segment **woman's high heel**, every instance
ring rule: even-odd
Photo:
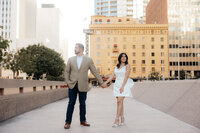
[[[121,121],[120,126],[124,126],[125,125],[124,120],[125,122],[125,118],[123,117],[121,117]],[[122,121],[123,119],[123,123]]]
[[[119,126],[119,118],[114,120],[118,122],[118,123],[115,123],[111,126],[114,128],[115,128]]]

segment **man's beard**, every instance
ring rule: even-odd
[[[75,50],[75,53],[76,55],[80,53],[79,51],[76,52]]]

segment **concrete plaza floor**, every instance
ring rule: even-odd
[[[47,105],[29,112],[23,114],[8,120],[0,123],[0,133],[64,133],[68,132],[79,133],[123,133],[184,133],[200,133],[200,129],[199,129],[179,120],[160,111],[152,108],[131,98],[125,98],[125,125],[117,128],[112,128],[112,124],[115,118],[116,108],[116,100],[113,96],[112,92],[112,88],[107,88],[103,89],[99,88],[94,88],[88,93],[87,102],[87,120],[91,125],[91,127],[86,127],[80,126],[79,119],[79,109],[78,98],[77,101],[76,106],[74,111],[72,124],[70,129],[67,130],[63,128],[65,119],[65,115],[68,101],[68,99],[64,99]]]

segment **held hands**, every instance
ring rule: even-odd
[[[107,83],[105,82],[101,84],[102,89],[103,88],[106,88],[107,87]]]

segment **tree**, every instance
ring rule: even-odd
[[[185,75],[186,77],[185,72],[183,69],[182,69],[180,72],[180,79],[185,79]]]
[[[47,78],[47,80],[64,80],[63,74],[65,65],[64,62],[64,60],[62,59],[60,54],[55,51],[44,46],[39,44],[35,45],[28,46],[27,48],[23,48],[18,52],[20,59],[19,57],[20,62],[19,60],[20,67],[22,71],[27,73],[28,76],[34,75],[34,78],[37,79],[41,79],[43,74],[46,74]]]
[[[151,74],[149,76],[149,80],[159,80],[161,76],[160,76],[159,72],[151,72]]]
[[[12,76],[17,78],[19,74],[20,69],[19,62],[19,55],[16,53],[11,52],[7,54],[3,60],[3,66],[4,68],[12,70],[13,74],[14,75]]]
[[[7,52],[6,51],[9,46],[10,41],[5,39],[3,39],[0,35],[0,64],[2,62],[4,57],[6,56]]]

